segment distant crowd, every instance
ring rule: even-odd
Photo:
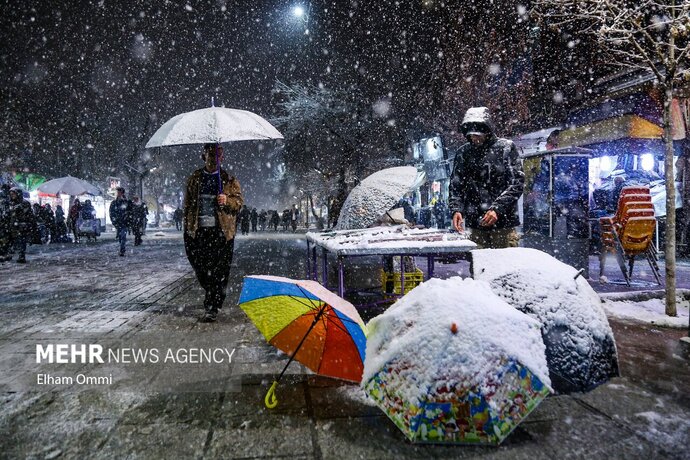
[[[237,217],[237,225],[243,236],[251,232],[266,231],[290,231],[295,232],[299,224],[300,214],[298,208],[285,209],[280,213],[276,210],[268,210],[253,208],[243,205]],[[183,210],[180,207],[173,212],[173,220],[177,230],[182,230],[183,226]]]
[[[91,201],[76,198],[66,214],[60,204],[56,205],[54,210],[50,204],[32,204],[24,198],[20,188],[3,184],[0,190],[0,262],[10,261],[16,253],[18,263],[26,263],[26,245],[35,245],[61,243],[78,243],[84,238],[95,240],[101,233],[101,221],[96,216],[96,211]],[[128,231],[137,235],[143,234],[147,221],[148,210],[145,204],[139,202],[138,197],[134,197],[131,209],[126,217]],[[139,236],[138,243],[142,242]]]
[[[297,208],[285,209],[280,213],[276,210],[266,210],[262,209],[258,212],[256,208],[251,208],[244,204],[238,216],[238,221],[241,232],[244,236],[250,232],[265,231],[278,231],[280,226],[284,232],[291,229],[294,233],[298,227],[299,217],[299,212]]]

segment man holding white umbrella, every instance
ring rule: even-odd
[[[223,147],[218,144],[204,144],[202,158],[205,163],[204,168],[194,171],[187,182],[184,209],[184,240],[186,253],[198,279],[205,292],[204,306],[205,314],[200,320],[204,322],[214,322],[226,296],[226,291],[233,254],[237,215],[243,203],[240,185],[237,179],[228,175],[220,166],[223,158]]]
[[[184,237],[187,256],[205,293],[203,322],[214,322],[225,298],[231,261],[233,254],[237,215],[243,203],[239,181],[220,168],[223,157],[222,143],[241,141],[283,139],[282,135],[265,119],[249,111],[217,107],[210,107],[180,114],[172,118],[162,125],[146,144],[146,148],[196,144],[204,144],[202,157],[205,167],[193,172],[187,182],[184,210]]]

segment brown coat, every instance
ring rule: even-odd
[[[234,238],[236,231],[236,221],[237,215],[243,204],[243,200],[240,185],[238,181],[235,177],[230,177],[227,172],[221,169],[221,179],[223,186],[223,192],[227,197],[227,204],[220,207],[218,214],[220,226],[228,241]],[[184,206],[184,229],[190,236],[195,237],[198,226],[199,200],[199,191],[203,170],[203,168],[195,171],[189,178],[187,182]]]

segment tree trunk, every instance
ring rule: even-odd
[[[324,225],[323,224],[322,219],[316,212],[314,205],[313,195],[310,193],[308,196],[308,198],[312,214],[314,217],[317,227],[318,230],[323,230]]]
[[[155,222],[155,226],[158,227],[160,226],[160,213],[161,215],[160,208],[160,203],[156,193],[156,204],[155,202],[156,213],[154,221]]]
[[[665,245],[665,272],[666,290],[665,313],[670,316],[677,316],[676,303],[676,221],[675,198],[674,156],[672,130],[672,107],[673,89],[672,76],[667,74],[667,81],[664,90],[663,106],[665,155],[664,161],[666,188],[666,222]]]

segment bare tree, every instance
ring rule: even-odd
[[[644,0],[637,2],[622,0],[536,0],[534,4],[536,15],[549,26],[558,28],[574,23],[580,24],[582,33],[591,35],[603,51],[608,54],[611,64],[620,67],[651,72],[662,95],[665,151],[666,207],[666,237],[665,252],[666,274],[666,315],[676,316],[676,233],[675,192],[673,170],[673,146],[671,112],[674,90],[681,82],[690,80],[690,71],[685,64],[690,48],[688,41],[690,33],[690,0]]]
[[[286,140],[282,154],[287,171],[287,180],[291,181],[293,187],[303,190],[309,194],[324,197],[329,213],[329,220],[333,223],[350,189],[380,160],[384,162],[390,156],[391,146],[403,134],[389,116],[390,108],[387,101],[366,102],[357,88],[351,88],[347,91],[324,88],[313,85],[287,84],[277,81],[274,91],[282,100],[279,104],[285,115],[272,120],[282,131]]]
[[[532,71],[528,51],[528,30],[524,8],[515,8],[515,2],[498,0],[489,4],[448,4],[443,7],[443,33],[440,37],[441,52],[429,77],[429,82],[417,95],[419,110],[418,118],[427,131],[438,131],[462,143],[466,140],[458,132],[458,126],[466,109],[473,106],[487,106],[500,133],[507,135],[513,134],[528,126],[530,119],[529,103],[533,96]]]

